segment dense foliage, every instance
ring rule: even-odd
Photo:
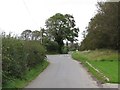
[[[51,39],[58,43],[59,47],[58,48],[59,53],[63,53],[62,50],[63,46],[64,48],[64,44],[63,40],[66,40],[71,42],[72,43],[78,39],[75,38],[79,36],[78,35],[79,30],[80,29],[76,28],[74,17],[72,15],[66,14],[64,15],[60,13],[58,13],[54,15],[47,20],[46,21],[45,23],[46,25],[47,30],[46,31],[48,35],[50,38]]]
[[[45,50],[41,44],[37,41],[31,41],[21,40],[10,37],[3,37],[2,40],[2,67],[3,71],[2,76],[3,76],[2,81],[3,85],[12,80],[16,79],[17,78],[21,79],[25,78],[23,77],[26,71],[27,71],[34,67],[38,64],[42,63],[42,62],[45,58]]]
[[[87,26],[87,31],[86,33],[87,35],[84,34],[84,39],[81,44],[80,49],[80,50],[99,49],[103,48],[112,49],[118,49],[118,35],[119,37],[118,32],[118,3],[116,2],[100,2],[96,5],[98,6],[98,11],[97,13],[91,20],[88,27]]]
[[[45,41],[43,45],[46,47],[47,53],[58,53],[58,43],[54,41],[47,40],[46,43]]]
[[[21,33],[21,37],[19,37],[23,40],[36,40],[40,41],[41,44],[44,45],[47,50],[48,53],[67,53],[68,51],[68,49],[66,49],[65,44],[63,41],[65,40],[66,42],[70,41],[70,43],[74,44],[73,43],[77,41],[78,34],[79,30],[80,29],[76,28],[75,21],[73,16],[69,14],[66,14],[64,15],[60,13],[56,13],[56,14],[47,19],[45,23],[46,27],[46,29],[42,28],[39,30],[41,31],[37,30],[33,31],[29,30],[26,30]],[[70,45],[72,46],[74,45],[72,45]]]

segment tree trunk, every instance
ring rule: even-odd
[[[55,40],[58,44],[59,45],[58,50],[59,53],[62,54],[62,48],[64,45],[63,40]]]

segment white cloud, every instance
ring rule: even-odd
[[[45,23],[45,20],[56,13],[71,14],[74,16],[76,23],[77,27],[81,28],[80,29],[79,37],[79,41],[81,41],[81,32],[86,29],[85,28],[90,20],[95,14],[96,8],[95,4],[97,3],[97,0],[1,0],[0,3],[0,28],[7,32],[11,32],[19,34],[24,30],[26,29],[37,30],[35,29],[39,30],[41,28],[39,27],[44,27]]]

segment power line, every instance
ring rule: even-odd
[[[26,0],[22,0],[25,7],[32,20],[34,23],[38,25],[37,21],[36,23],[32,16],[28,7],[25,1]]]
[[[33,22],[38,25],[38,23],[34,21],[34,20],[32,16],[26,3],[24,0],[22,0],[25,7],[28,13],[32,19]],[[43,39],[42,35],[41,36],[41,45],[42,43],[42,39]],[[41,35],[43,33],[41,28],[40,26],[41,33]]]

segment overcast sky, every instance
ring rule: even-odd
[[[39,30],[41,26],[42,27],[45,27],[45,20],[52,16],[53,15],[57,13],[68,14],[70,14],[74,16],[76,22],[76,26],[79,27],[80,30],[79,35],[79,41],[83,40],[82,39],[82,35],[81,34],[85,28],[88,24],[90,20],[95,14],[97,9],[96,4],[97,4],[97,0],[0,0],[0,29],[3,31],[8,32],[6,33],[12,32],[16,34],[20,34],[23,30],[29,29],[33,31],[34,30]]]

